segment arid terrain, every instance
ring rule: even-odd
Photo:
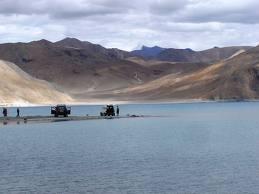
[[[0,91],[0,104],[20,104],[25,105],[33,103],[34,104],[49,104],[61,102],[72,102],[72,99],[67,95],[55,89],[52,85],[47,82],[42,80],[36,79],[26,73],[18,67],[12,63],[3,61],[0,60],[0,77],[3,79],[0,83],[1,90]]]
[[[0,94],[0,103],[32,103],[43,104],[64,102],[65,103],[105,101],[151,101],[156,102],[182,100],[243,100],[259,98],[259,47],[238,46],[221,48],[217,47],[203,51],[194,51],[190,49],[180,49],[153,47],[144,47],[140,50],[128,52],[117,49],[107,49],[101,46],[72,38],[67,38],[57,42],[52,42],[45,40],[36,41],[28,43],[9,43],[0,45],[1,73],[2,78]]]

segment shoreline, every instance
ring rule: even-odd
[[[106,101],[86,102],[80,102],[70,103],[72,102],[64,103],[59,103],[60,104],[65,104],[68,106],[94,106],[110,104],[121,105],[128,105],[133,104],[131,105],[138,104],[147,104],[145,105],[152,104],[184,104],[203,103],[222,103],[241,102],[259,102],[259,99],[255,99],[231,100],[206,100],[196,99],[192,99],[190,100],[175,100],[169,101],[171,100],[165,101],[150,101],[146,100],[142,101],[115,101],[117,100],[111,101]],[[4,104],[0,104],[0,107],[14,108],[19,107],[45,107],[54,106],[58,104],[58,103],[49,104],[44,104],[24,103],[20,103],[22,104],[14,103],[2,103]]]

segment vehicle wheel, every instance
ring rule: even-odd
[[[57,113],[56,115],[55,113],[55,117],[58,117]]]

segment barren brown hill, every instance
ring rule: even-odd
[[[26,43],[0,44],[0,59],[12,62],[16,64],[22,69],[31,75],[39,79],[45,80],[53,84],[61,90],[75,97],[87,98],[100,93],[110,93],[115,90],[141,85],[166,75],[173,73],[184,74],[198,70],[207,66],[207,63],[177,63],[152,60],[145,60],[135,57],[126,59],[128,53],[117,49],[107,49],[99,45],[96,45],[85,41],[81,41],[73,38],[66,38],[66,39],[53,43],[46,40],[37,41]]]
[[[128,60],[141,65],[151,70],[154,74],[159,76],[160,77],[173,73],[184,74],[196,71],[205,67],[207,67],[211,64],[199,62],[195,63],[185,62],[178,62],[162,61],[151,59],[152,60],[147,60],[142,58],[136,57],[130,57],[126,59]]]
[[[1,90],[0,91],[0,104],[29,104],[27,103],[42,104],[65,103],[73,102],[69,96],[58,91],[45,81],[36,79],[24,72],[14,64],[0,60],[0,76],[2,79],[0,83]]]
[[[88,54],[95,55],[99,53],[102,57],[105,56],[109,59],[111,58],[122,59],[127,58],[130,54],[131,53],[115,48],[109,49],[105,48],[102,46],[97,44],[93,44],[87,41],[81,41],[75,38],[66,38],[62,40],[54,43],[56,45],[54,46],[65,47],[70,48],[81,49],[85,50]]]
[[[0,46],[0,59],[12,62],[18,65],[22,69],[34,77],[48,81],[59,87],[63,90],[71,94],[87,94],[93,91],[97,91],[110,90],[127,87],[131,85],[139,84],[154,79],[152,71],[136,63],[126,60],[121,59],[121,57],[114,54],[110,54],[111,51],[98,45],[93,45],[86,42],[81,42],[74,39],[67,39],[56,43],[52,43],[46,40],[36,41],[28,43],[2,44]]]
[[[189,99],[216,100],[234,100],[255,99],[259,99],[259,47],[255,47],[230,59],[220,62],[195,72],[191,72],[185,75],[174,73],[171,74],[145,84],[138,86],[129,88],[124,90],[116,91],[114,95],[119,96],[126,100],[131,100],[135,98],[143,100],[155,100],[159,99],[165,101]]]
[[[107,100],[116,100],[137,101],[142,100],[165,101],[189,99],[254,99],[259,98],[258,79],[258,65],[259,51],[258,47],[247,49],[250,47],[239,47],[217,48],[200,52],[196,52],[189,49],[185,50],[183,56],[180,50],[178,57],[190,62],[177,62],[158,60],[153,59],[149,60],[137,57],[129,57],[127,52],[116,49],[107,49],[101,46],[71,38],[67,38],[63,40],[55,43],[44,40],[25,43],[0,44],[0,59],[12,62],[19,66],[23,70],[35,78],[48,81],[50,85],[80,101],[92,99]],[[213,64],[210,62],[215,60],[221,60]]]

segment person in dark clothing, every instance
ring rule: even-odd
[[[3,108],[3,113],[4,117],[7,117],[7,108]]]
[[[17,116],[15,117],[20,117],[20,110],[21,109],[17,108]]]
[[[119,116],[119,111],[120,111],[118,106],[117,105],[116,111],[116,115]]]

